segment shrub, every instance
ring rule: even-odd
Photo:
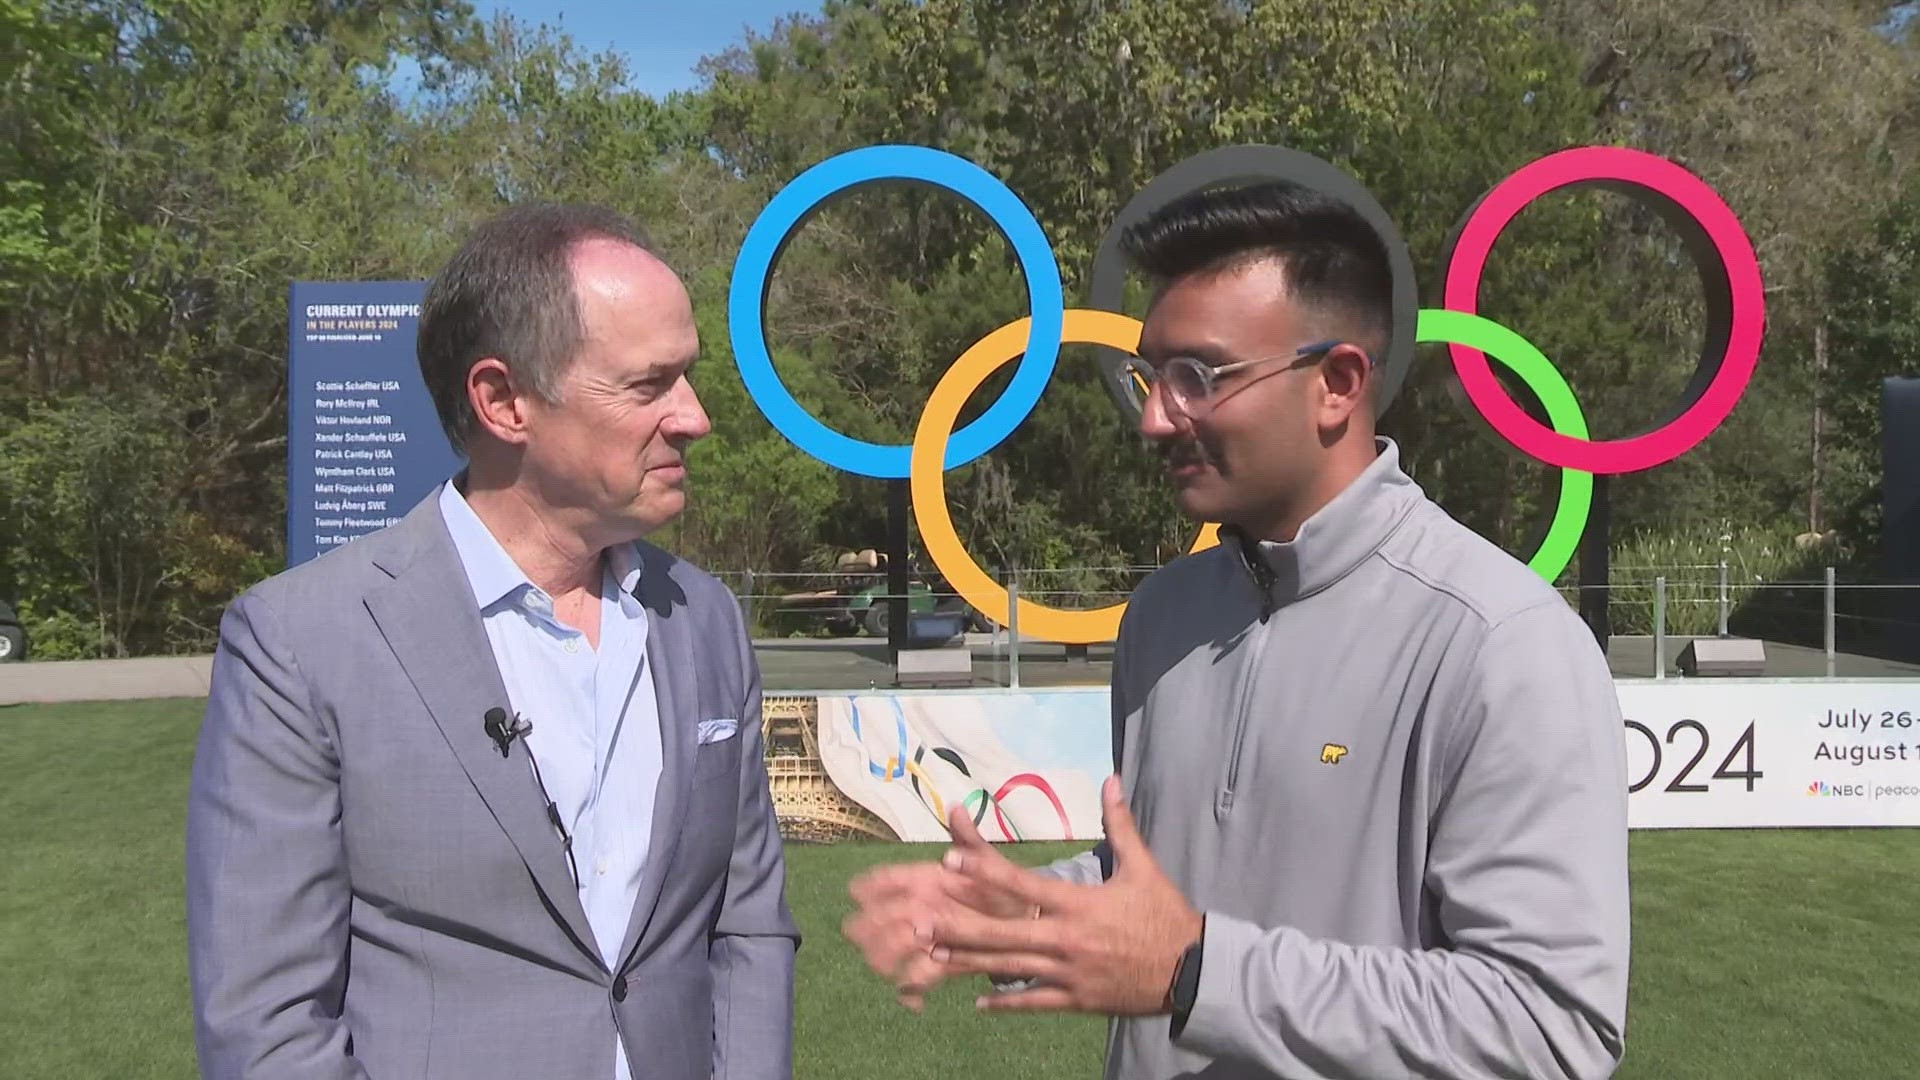
[[[1720,562],[1727,562],[1727,603],[1729,616],[1760,589],[1793,580],[1807,558],[1788,526],[1725,526],[1718,533],[1642,534],[1616,544],[1611,554],[1611,628],[1618,634],[1652,634],[1654,627],[1654,606],[1657,577],[1666,577],[1666,633],[1683,636],[1711,635],[1719,632]]]

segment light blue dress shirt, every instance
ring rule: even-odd
[[[578,893],[607,968],[616,967],[648,855],[656,789],[662,766],[662,748],[653,678],[647,659],[648,619],[634,592],[642,569],[636,547],[622,544],[608,549],[602,575],[600,641],[596,651],[583,633],[556,620],[553,598],[529,580],[450,481],[441,492],[440,507],[474,594],[513,711],[532,726],[526,737],[549,797],[556,803],[570,837],[580,876]],[[615,1037],[615,1079],[630,1080],[630,1066]]]

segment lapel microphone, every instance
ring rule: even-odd
[[[531,723],[516,716],[510,724],[506,710],[496,706],[486,711],[483,726],[486,733],[500,751],[503,757],[510,756],[511,745],[514,740],[527,734],[533,729]]]
[[[498,706],[488,709],[483,715],[483,729],[504,756],[509,758],[513,741],[523,738],[533,730],[531,722],[517,716],[510,720],[506,711]],[[572,847],[572,838],[565,826],[560,810],[546,789],[537,761],[529,744],[527,755],[549,822],[555,830],[562,844],[576,888],[581,879]]]

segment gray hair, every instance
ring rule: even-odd
[[[636,225],[614,210],[594,205],[541,203],[515,206],[478,225],[428,286],[417,330],[416,353],[420,369],[450,444],[463,454],[477,421],[466,394],[466,379],[474,363],[489,356],[499,358],[543,400],[555,404],[561,378],[581,346],[585,336],[570,264],[572,247],[585,240],[603,238],[628,243],[652,253],[651,241]]]

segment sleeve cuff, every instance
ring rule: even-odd
[[[1268,933],[1253,923],[1208,911],[1201,955],[1201,975],[1193,1006],[1180,1033],[1171,1039],[1176,1047],[1217,1058],[1246,1058],[1246,1053],[1236,1039],[1247,1023],[1246,976],[1249,963],[1253,963]]]
[[[1095,886],[1103,883],[1102,871],[1098,850],[1092,850],[1033,868],[1034,872],[1073,884]]]

